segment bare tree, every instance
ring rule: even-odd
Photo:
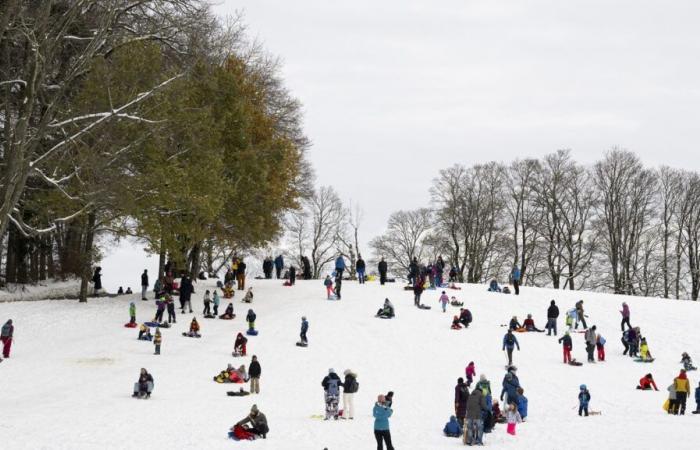
[[[425,207],[417,210],[393,212],[389,219],[387,230],[383,235],[373,238],[369,245],[374,251],[376,259],[383,257],[389,266],[408,274],[410,264],[413,259],[422,260],[426,249],[424,242],[431,228],[431,211]]]
[[[607,154],[603,160],[595,164],[594,173],[594,180],[601,196],[601,204],[599,208],[599,224],[604,232],[602,242],[610,264],[614,293],[635,294],[634,281],[638,267],[635,263],[641,244],[643,234],[648,231],[651,219],[654,215],[653,203],[656,186],[656,178],[653,172],[643,167],[638,157],[630,152],[615,148]]]
[[[305,247],[309,249],[312,268],[313,278],[318,278],[326,264],[334,260],[337,255],[339,236],[343,234],[343,227],[345,223],[346,211],[338,195],[332,187],[322,186],[313,193],[309,199],[305,200],[303,207],[308,215],[309,227],[308,242]]]
[[[662,255],[661,269],[663,277],[663,298],[669,298],[670,289],[673,281],[670,275],[671,258],[675,255],[671,255],[671,242],[675,237],[679,243],[680,239],[679,233],[682,231],[676,227],[678,220],[680,200],[683,194],[683,172],[663,165],[658,171],[660,211],[661,228],[660,226]],[[676,251],[681,250],[678,247]]]

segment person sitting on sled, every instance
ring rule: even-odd
[[[142,368],[140,372],[139,379],[134,385],[134,389],[132,397],[139,398],[149,398],[153,390],[154,382],[152,375],[148,373],[146,369]]]
[[[464,302],[460,302],[455,296],[453,296],[450,298],[450,302],[451,306],[453,306],[460,307],[464,305]]]
[[[544,330],[541,330],[536,327],[534,321],[531,314],[528,314],[526,319],[523,323],[524,328],[529,332],[544,332]]]
[[[656,391],[658,391],[658,389],[651,373],[649,373],[640,379],[639,384],[636,388],[636,389],[641,390],[651,390],[652,388]]]
[[[193,318],[190,325],[189,332],[185,334],[190,337],[201,337],[200,333],[199,335],[200,326],[197,321],[196,318]]]
[[[223,315],[220,316],[220,319],[228,320],[232,320],[235,316],[233,312],[234,308],[232,303],[229,303]]]
[[[236,338],[234,345],[234,353],[233,351],[234,356],[246,356],[246,347],[247,339],[243,334],[239,332]]]
[[[519,322],[516,316],[513,316],[509,324],[509,330],[513,330],[514,331],[519,329],[523,327]]]
[[[151,341],[153,337],[150,331],[150,328],[144,324],[141,324],[139,331],[138,340],[144,340]]]
[[[229,437],[235,439],[254,439],[260,437],[264,439],[269,431],[268,423],[264,414],[260,412],[257,406],[253,405],[248,416],[235,424],[229,433]]]
[[[697,370],[697,368],[692,364],[692,360],[688,353],[687,352],[683,352],[682,354],[682,358],[680,362],[682,363],[685,370],[688,371]]]
[[[496,279],[492,279],[492,280],[490,283],[488,290],[488,292],[501,292],[501,288],[500,288]]]
[[[461,327],[459,316],[455,315],[452,322],[451,329],[457,330],[462,329],[462,325]]]
[[[379,309],[377,313],[377,317],[392,318],[394,317],[394,307],[393,305],[388,298],[386,298],[383,307]]]
[[[646,338],[641,338],[641,340],[639,350],[639,359],[643,361],[649,361],[653,360],[652,356],[649,350],[648,345],[646,341]]]

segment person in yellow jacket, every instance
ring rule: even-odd
[[[645,338],[642,338],[640,344],[640,359],[644,361],[650,360],[653,359],[649,351],[648,346],[648,345]]]
[[[683,415],[685,414],[686,406],[686,402],[688,395],[690,391],[690,384],[687,377],[685,369],[681,369],[680,374],[674,380],[673,385],[676,391],[676,411]]]
[[[160,355],[160,353],[162,338],[161,333],[159,327],[156,331],[153,341],[155,348],[155,355]]]

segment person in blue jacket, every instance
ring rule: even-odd
[[[281,278],[281,273],[284,266],[284,260],[282,255],[278,255],[274,260],[274,264],[276,272],[276,278],[279,279]]]
[[[591,397],[590,393],[587,389],[586,385],[582,384],[580,387],[580,392],[578,396],[579,402],[579,406],[578,415],[581,416],[585,412],[585,416],[589,416],[588,407]]]
[[[345,262],[342,255],[339,255],[337,259],[336,258],[335,267],[336,275],[341,278],[346,267]]]
[[[521,275],[520,269],[515,265],[514,264],[511,274],[511,280],[514,288],[515,294],[515,295],[519,295],[519,286]]]
[[[377,444],[377,450],[383,450],[383,443],[385,443],[387,450],[394,450],[391,440],[391,437],[389,425],[389,419],[393,413],[393,411],[386,403],[385,395],[379,395],[373,409],[374,425],[374,433]]]
[[[524,422],[527,416],[528,406],[528,399],[524,395],[524,389],[520,386],[516,391],[518,395],[518,399],[517,408],[522,420]]]
[[[508,365],[511,366],[512,364],[512,356],[513,350],[516,345],[519,352],[520,350],[519,344],[517,339],[510,328],[503,339],[503,350],[507,352],[508,361]]]
[[[695,391],[696,410],[692,412],[694,413],[692,414],[700,414],[700,382],[695,390]]]
[[[462,434],[462,428],[459,422],[455,416],[451,416],[449,422],[445,426],[443,430],[444,434],[449,437],[460,437]]]
[[[306,336],[309,326],[309,324],[305,316],[301,317],[301,321],[302,319],[300,336],[302,344],[306,345],[308,344],[307,335]]]
[[[506,402],[506,404],[515,404],[517,407],[518,401],[518,396],[517,391],[520,387],[519,380],[516,374],[517,368],[514,366],[510,366],[504,378],[502,384],[502,391],[500,396],[500,400]],[[506,397],[504,400],[504,393]]]

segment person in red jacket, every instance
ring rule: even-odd
[[[10,352],[13,339],[14,328],[12,319],[9,319],[2,327],[0,335],[0,340],[2,343],[2,355],[5,359],[10,357]],[[0,357],[0,361],[2,360]]]
[[[656,391],[658,391],[658,389],[656,385],[652,375],[649,373],[640,379],[639,384],[636,389],[643,390],[651,390],[652,388]]]
[[[523,323],[523,327],[528,331],[543,332],[546,330],[541,330],[537,328],[536,327],[534,321],[531,314],[528,314],[526,319]]]

